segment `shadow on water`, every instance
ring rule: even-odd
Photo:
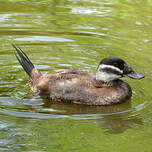
[[[51,102],[45,99],[36,98],[28,99],[17,100],[10,98],[5,98],[1,97],[0,100],[1,105],[0,106],[0,113],[3,115],[7,115],[24,118],[29,118],[34,119],[32,118],[41,119],[60,119],[64,118],[76,120],[86,120],[91,119],[96,121],[97,125],[104,129],[106,132],[113,133],[121,133],[137,124],[141,125],[143,124],[142,120],[143,119],[138,116],[138,111],[142,110],[145,106],[147,104],[146,102],[133,108],[131,106],[131,101],[122,104],[111,106],[93,106],[79,105],[67,103],[61,103]]]

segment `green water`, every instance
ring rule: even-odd
[[[13,152],[100,152],[152,152],[152,92],[152,31],[152,0],[140,0],[136,1],[128,0],[124,1],[120,0],[24,0],[1,0],[0,9],[0,151]],[[52,103],[44,99],[31,97],[27,83],[27,77],[13,54],[13,50],[11,43],[17,44],[26,52],[37,68],[46,73],[51,73],[56,72],[60,69],[85,69],[94,71],[102,58],[110,56],[113,56],[122,58],[140,73],[144,74],[146,78],[139,81],[127,78],[123,79],[130,84],[133,90],[133,96],[131,100],[125,103],[119,105],[106,107],[99,107],[58,103]]]

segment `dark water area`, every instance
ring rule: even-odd
[[[152,132],[152,67],[152,40],[151,36],[152,30],[152,0],[143,0],[134,1],[128,0],[124,1],[118,0],[114,1],[110,0],[39,0],[1,0],[0,8],[0,111],[0,151],[17,152],[69,152],[73,151],[82,152],[96,152],[100,151],[107,152],[152,152],[151,142]],[[22,68],[19,64],[14,55],[14,50],[11,45],[13,43],[19,45],[27,54],[39,70],[45,73],[53,73],[63,69],[85,69],[95,71],[100,60],[105,57],[112,56],[119,57],[123,59],[133,67],[136,71],[145,75],[145,79],[136,81],[128,78],[122,79],[132,86],[133,94],[131,100],[119,105],[109,106],[92,106],[78,105],[66,103],[55,103],[39,97],[31,97],[30,89],[27,83],[28,79]]]

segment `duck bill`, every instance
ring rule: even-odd
[[[145,77],[146,76],[136,73],[130,66],[129,67],[126,63],[123,75],[133,79],[141,79]]]
[[[134,79],[140,79],[144,78],[144,75],[139,74],[135,72],[133,72],[129,74],[126,74],[126,76],[131,78]]]

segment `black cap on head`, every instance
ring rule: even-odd
[[[106,58],[103,58],[105,59],[101,60],[100,64],[111,65],[120,69],[121,70],[125,69],[124,68],[124,65],[125,63],[122,59],[114,57],[110,57]]]

